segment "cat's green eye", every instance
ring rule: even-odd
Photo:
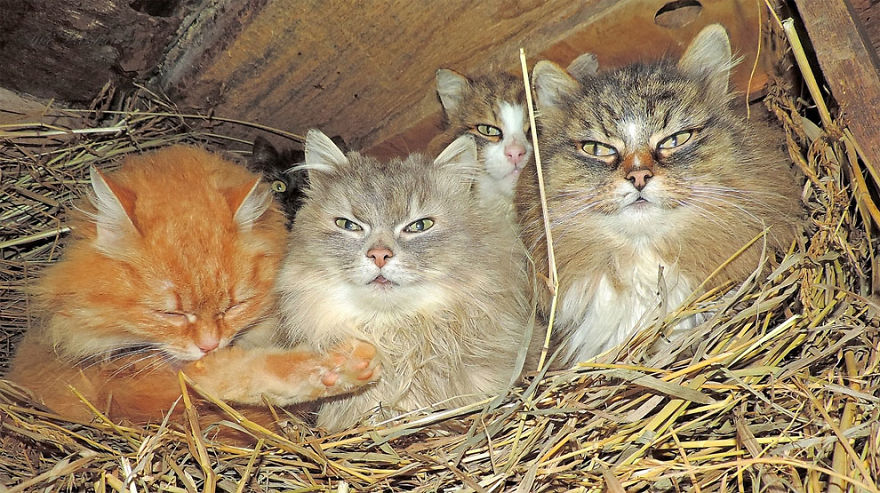
[[[335,223],[339,228],[344,229],[350,231],[361,231],[364,229],[356,223],[345,218],[335,218]]]
[[[476,130],[482,135],[487,137],[500,138],[502,135],[502,131],[497,127],[491,125],[485,124],[476,124]]]
[[[287,190],[287,186],[283,181],[279,180],[275,180],[271,183],[271,187],[274,192],[278,193],[282,193],[286,191]]]
[[[581,148],[587,154],[595,157],[604,158],[609,158],[617,155],[617,151],[614,147],[595,141],[587,141],[582,143]]]
[[[668,137],[660,142],[657,147],[660,150],[667,150],[676,148],[681,146],[690,140],[694,132],[689,130],[687,131],[678,132]]]
[[[434,224],[433,220],[429,218],[424,218],[415,221],[406,226],[404,229],[405,232],[414,233],[422,232],[427,230],[431,228]]]

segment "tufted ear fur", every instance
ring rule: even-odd
[[[713,96],[722,98],[727,95],[731,68],[737,64],[732,56],[731,47],[728,35],[724,27],[719,24],[712,24],[702,29],[692,41],[678,63],[679,70],[695,78],[706,80],[710,91]]]
[[[437,92],[445,112],[453,111],[461,102],[463,94],[465,93],[470,83],[466,77],[452,70],[440,68],[436,73],[436,80]]]
[[[583,81],[584,79],[595,75],[598,71],[599,65],[596,55],[591,53],[584,53],[572,61],[568,66],[566,70],[572,77],[579,81]]]
[[[253,181],[224,191],[224,195],[232,210],[235,210],[234,219],[236,223],[241,231],[249,231],[253,225],[266,211],[272,203],[272,196],[270,191],[267,187],[263,186],[261,180],[258,178]]]
[[[532,77],[537,97],[537,106],[540,110],[552,107],[558,107],[562,101],[577,90],[579,86],[578,82],[574,79],[564,70],[556,64],[550,61],[542,60],[537,63],[534,68]]]
[[[90,199],[96,209],[94,216],[97,231],[96,246],[98,250],[110,256],[118,256],[124,252],[127,241],[133,236],[139,236],[140,233],[134,220],[134,206],[137,198],[135,192],[114,181],[96,168],[90,167],[90,179],[93,191]]]
[[[340,148],[328,137],[322,131],[315,129],[310,129],[307,134],[305,145],[305,163],[304,168],[311,170],[323,171],[328,172],[340,167],[346,166],[350,163],[347,158]]]
[[[456,174],[460,176],[465,177],[465,181],[469,183],[476,179],[482,170],[482,166],[479,161],[476,144],[473,137],[469,133],[459,137],[443,150],[434,161],[434,166],[445,168],[454,169]]]

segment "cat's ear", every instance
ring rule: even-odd
[[[259,177],[251,181],[246,182],[241,185],[224,190],[224,195],[231,209],[235,211],[234,216],[234,220],[241,231],[249,231],[253,225],[266,211],[272,203],[272,198],[270,190],[261,184],[261,180]]]
[[[537,104],[538,108],[543,108],[558,107],[567,97],[575,92],[579,87],[578,82],[574,79],[564,70],[556,64],[550,61],[542,60],[537,63],[534,68],[532,77],[535,88]]]
[[[99,250],[109,255],[114,256],[125,251],[126,242],[131,236],[140,234],[134,216],[134,209],[137,195],[130,189],[114,181],[93,166],[90,169],[90,178],[93,194],[89,197],[96,209],[94,216],[97,231],[96,246]]]
[[[473,137],[469,133],[459,137],[446,147],[433,162],[436,167],[449,168],[455,169],[456,173],[470,181],[476,177],[481,169],[479,161],[477,148]]]
[[[280,157],[276,149],[268,140],[261,136],[257,136],[254,140],[251,157],[249,161],[250,168],[257,171],[272,171],[273,166],[277,165]]]
[[[589,53],[584,53],[572,61],[568,66],[566,70],[572,77],[578,80],[582,80],[586,78],[591,77],[597,73],[599,67],[598,60],[595,54]]]
[[[305,144],[305,163],[304,168],[311,170],[326,171],[332,171],[340,167],[347,166],[349,162],[346,156],[334,142],[322,132],[316,129],[310,129],[307,134]]]
[[[436,78],[437,92],[444,110],[448,112],[454,110],[461,102],[462,98],[470,84],[469,80],[464,76],[452,70],[440,68],[436,73]]]
[[[716,96],[722,97],[727,95],[730,72],[736,61],[732,56],[731,46],[728,35],[724,27],[719,24],[712,24],[702,29],[690,44],[678,63],[678,68],[685,73],[695,77],[705,79],[711,92]]]

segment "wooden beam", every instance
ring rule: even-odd
[[[880,106],[880,62],[849,0],[795,0],[796,5],[806,28],[824,76],[834,97],[841,109],[843,118],[865,153],[865,157],[876,170],[880,171],[880,114],[876,111]]]
[[[508,2],[474,2],[466,0],[435,2],[351,2],[347,0],[212,0],[212,7],[200,10],[169,49],[159,71],[159,84],[181,108],[208,111],[301,134],[313,126],[331,135],[341,135],[351,147],[384,156],[422,150],[436,133],[441,111],[434,87],[435,70],[445,66],[471,75],[504,69],[519,74],[519,47],[525,48],[531,64],[544,57],[565,64],[583,51],[596,51],[602,64],[608,66],[679,52],[706,23],[722,22],[730,32],[735,51],[746,60],[737,70],[742,77],[733,83],[743,90],[758,41],[757,14],[762,7],[753,0],[703,0],[699,2],[676,2],[668,0],[516,0]],[[760,71],[753,82],[760,88],[766,79]],[[677,5],[670,13],[679,15],[667,19],[664,12]]]

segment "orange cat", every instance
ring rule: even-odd
[[[139,422],[160,419],[180,395],[177,373],[180,369],[217,398],[242,404],[261,405],[263,395],[280,406],[347,392],[374,380],[378,373],[371,344],[350,340],[324,354],[272,346],[275,275],[285,246],[286,234],[283,215],[272,205],[270,192],[256,174],[201,149],[177,146],[129,159],[119,171],[107,174],[91,169],[92,197],[80,204],[72,222],[75,235],[66,247],[64,259],[47,269],[34,290],[41,320],[23,339],[13,360],[9,379],[33,390],[45,406],[73,419],[89,419],[93,414],[67,386],[72,386],[109,417]]]

